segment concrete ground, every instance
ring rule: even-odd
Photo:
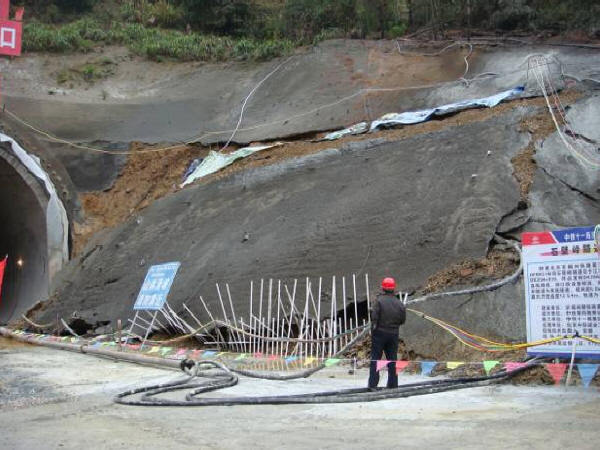
[[[417,397],[360,404],[179,408],[133,407],[114,404],[111,399],[115,393],[142,384],[179,377],[176,372],[111,361],[89,356],[19,344],[3,339],[0,343],[0,448],[176,448],[366,448],[433,448],[562,448],[573,446],[580,449],[598,448],[600,417],[600,396],[596,389],[500,385]],[[341,368],[332,368],[311,378],[282,383],[245,379],[223,394],[250,395],[309,392],[364,385],[367,373],[362,370],[354,377]],[[406,375],[401,377],[400,383],[416,382],[421,377]]]

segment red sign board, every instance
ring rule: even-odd
[[[22,23],[8,20],[0,19],[0,55],[17,56],[21,55],[22,27]]]
[[[9,12],[10,0],[0,0],[0,55],[17,56],[21,55],[22,33],[22,24],[23,8],[18,8],[14,21],[9,20]]]

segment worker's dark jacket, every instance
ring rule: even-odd
[[[403,303],[393,294],[384,293],[378,295],[371,312],[372,329],[390,333],[397,333],[399,327],[405,323],[406,319],[406,312]]]

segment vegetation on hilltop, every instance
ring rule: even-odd
[[[232,59],[267,59],[289,53],[294,46],[314,43],[324,39],[337,37],[360,38],[396,38],[407,32],[425,27],[433,37],[442,37],[448,29],[472,29],[505,32],[513,31],[558,33],[577,30],[589,36],[600,37],[600,3],[596,0],[19,0],[13,4],[26,6],[27,17],[24,38],[24,49],[32,51],[85,51],[99,44],[121,44],[129,46],[134,52],[155,59],[170,57],[185,60],[218,61]]]

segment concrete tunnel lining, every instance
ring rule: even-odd
[[[65,209],[48,174],[44,171],[38,158],[29,154],[13,139],[0,133],[0,203],[0,258],[9,255],[0,302],[0,323],[16,319],[36,302],[48,299],[50,283],[53,277],[68,259],[68,221]],[[22,265],[17,264],[20,259]]]

